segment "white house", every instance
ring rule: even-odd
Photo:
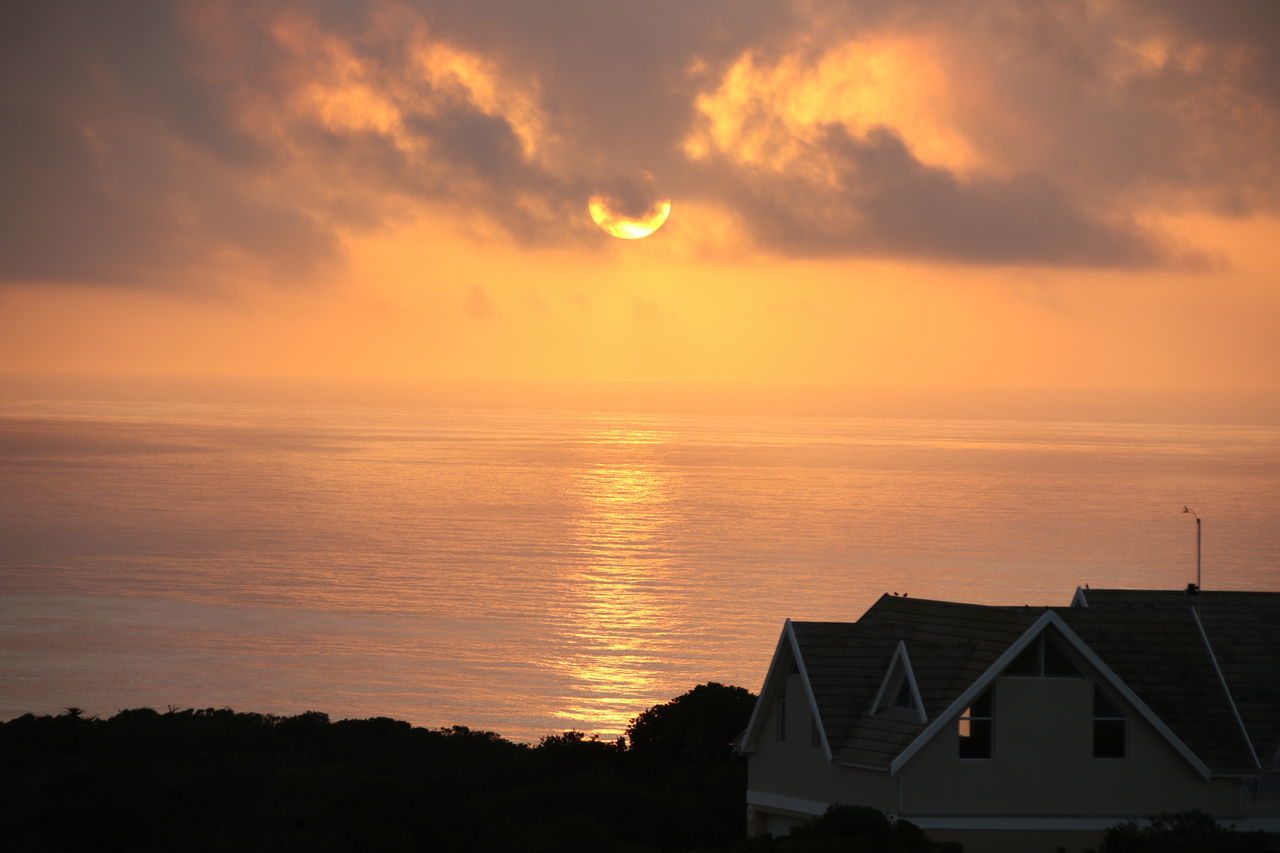
[[[748,800],[750,831],[780,833],[837,802],[872,806],[916,823],[938,839],[961,840],[970,852],[1079,850],[1099,843],[1105,827],[1166,812],[1200,809],[1237,828],[1280,832],[1280,593],[1108,590],[1080,589],[1069,607],[997,607],[883,595],[856,623],[786,622],[749,725],[738,743],[749,764]]]

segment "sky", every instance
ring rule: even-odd
[[[730,383],[788,388],[1280,390],[1280,4],[1271,1],[975,2],[764,0],[622,3],[593,0],[314,0],[9,1],[0,7],[0,363],[3,371],[330,377],[350,380]],[[623,241],[597,228],[587,207],[603,196],[625,217],[670,201],[670,219],[648,238]]]

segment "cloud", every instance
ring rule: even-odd
[[[665,193],[736,220],[759,249],[794,256],[884,255],[945,261],[1053,266],[1162,266],[1195,259],[1135,224],[1165,212],[1237,214],[1280,211],[1280,29],[1274,2],[1128,3],[980,4],[775,2],[607,4],[582,0],[275,2],[244,4],[220,0],[43,3],[17,0],[0,9],[0,185],[0,280],[188,288],[244,271],[285,283],[322,280],[341,267],[344,236],[431,215],[527,246],[596,246],[606,241],[584,215],[588,196],[648,170]]]
[[[252,179],[275,168],[280,154],[238,121],[234,94],[199,76],[180,58],[189,41],[175,9],[163,4],[16,4],[4,7],[0,67],[7,84],[0,94],[0,182],[7,188],[0,212],[0,275],[9,280],[46,280],[130,284],[167,283],[177,270],[187,274],[243,257],[276,272],[311,273],[335,255],[334,237],[309,210],[289,203]]]
[[[926,166],[913,156],[896,133],[886,128],[874,128],[863,138],[853,138],[842,126],[829,126],[807,155],[826,166],[832,180],[817,184],[784,178],[733,181],[740,190],[736,205],[760,243],[791,255],[885,255],[977,263],[1117,267],[1148,266],[1162,259],[1158,245],[1134,226],[1101,222],[1076,206],[1068,195],[1043,176],[1031,175],[961,181],[945,169]]]

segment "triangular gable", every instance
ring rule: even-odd
[[[1070,606],[1075,607],[1082,607],[1086,608],[1089,607],[1084,587],[1077,587],[1072,599]]]
[[[793,664],[798,671],[806,701],[816,725],[821,747],[828,761],[833,757],[811,683],[791,620],[787,619],[760,692],[745,730],[740,740],[742,753],[749,753],[755,750],[761,727],[764,723],[764,710],[772,705],[781,691]]]
[[[1051,625],[1058,630],[1076,652],[1080,654],[1106,682],[1146,719],[1203,778],[1209,779],[1210,769],[1091,648],[1053,610],[1047,610],[1023,634],[905,748],[900,752],[890,765],[890,773],[895,774],[927,743],[976,699],[1023,650]]]
[[[872,715],[898,711],[905,711],[914,714],[916,722],[922,723],[926,722],[924,706],[904,641],[899,640],[884,677],[869,710]],[[908,704],[897,701],[899,696],[908,696]]]
[[[785,677],[795,656],[793,646],[788,637],[790,620],[788,618],[781,633],[764,680],[746,727],[740,738],[740,752],[747,753],[754,751],[760,728],[763,724],[763,711],[776,697],[780,689],[779,681]]]

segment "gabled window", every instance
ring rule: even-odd
[[[911,690],[911,685],[904,672],[898,680],[899,682],[898,688],[894,693],[894,699],[891,704],[891,707],[909,710],[914,710],[916,706]]]
[[[1093,754],[1097,758],[1124,758],[1126,754],[1126,735],[1127,719],[1116,703],[1095,684],[1094,697]]]
[[[993,732],[993,712],[992,689],[988,688],[965,709],[960,714],[958,728],[958,737],[959,743],[958,756],[963,759],[989,759],[992,754]]]
[[[906,650],[905,644],[900,640],[873,703],[871,712],[876,715],[886,715],[909,719],[923,723],[926,718],[923,705]]]
[[[1081,673],[1067,652],[1063,649],[1063,641],[1056,635],[1047,630],[1035,637],[1004,671],[1001,675],[1008,676],[1031,677],[1081,677]]]

